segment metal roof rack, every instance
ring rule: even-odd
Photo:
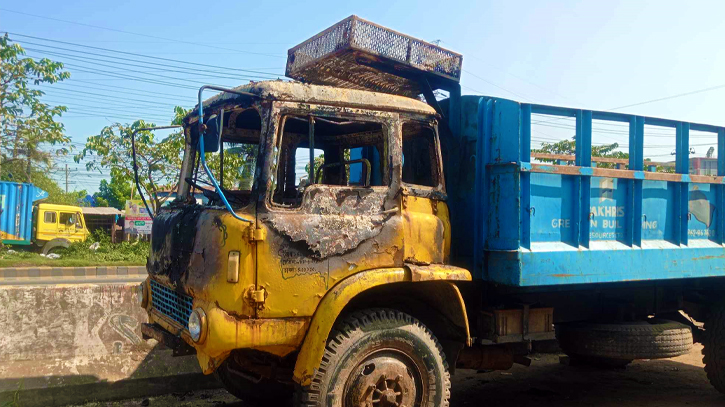
[[[460,80],[462,65],[462,55],[400,33],[352,15],[288,51],[286,75],[291,78],[308,83],[382,92],[413,97],[422,94],[425,86],[444,88],[451,84],[457,84]]]

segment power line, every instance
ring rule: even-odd
[[[130,104],[123,104],[115,102],[109,102],[103,101],[103,107],[116,108],[131,108],[145,110],[154,110],[159,112],[163,114],[165,113],[172,114],[171,109],[159,107],[151,106],[142,106]],[[76,100],[85,102],[94,101],[94,99],[75,97],[71,96],[59,95],[52,95],[61,97],[65,99],[70,99],[70,102],[65,100],[62,101],[50,99],[43,97],[42,99],[43,103],[49,102],[55,105],[76,104],[80,105],[79,103],[75,102]],[[97,104],[91,107],[99,107]]]
[[[524,82],[528,84],[539,88],[543,90],[551,93],[561,98],[565,99],[581,104],[581,103],[575,100],[561,94],[556,91],[540,85],[522,77],[512,73],[508,70],[492,65],[489,61],[482,58],[477,57],[474,53],[466,53],[466,57],[470,57],[479,61],[504,73]],[[453,46],[455,48],[459,48],[453,44],[447,41],[440,41],[446,43]],[[469,74],[471,72],[465,71]]]
[[[207,72],[222,75],[231,75],[232,73],[228,72],[224,72],[195,68],[188,68],[175,65],[144,61],[135,59],[107,55],[71,49],[49,45],[35,43],[23,40],[19,41],[12,39],[11,40],[16,42],[44,47],[54,50],[61,50],[83,55],[89,55],[106,58],[107,60],[87,57],[85,59],[109,62],[133,66],[141,66],[132,64],[124,63],[113,61],[108,61],[107,59],[113,59],[121,61],[126,61],[167,68],[185,69],[187,73]],[[79,55],[69,55],[65,53],[34,48],[25,47],[26,50],[38,52],[42,52],[54,55],[79,58]],[[262,78],[258,75],[263,75],[271,78],[280,77],[274,73],[270,73],[251,71],[253,72],[243,72],[246,74],[251,73],[255,73],[257,78]]]
[[[92,115],[95,117],[118,118],[129,120],[142,120],[150,122],[155,121],[166,121],[171,122],[172,117],[164,119],[157,117],[153,117],[157,120],[152,120],[151,121],[152,117],[148,115],[144,115],[145,117],[127,115],[121,114],[117,114],[112,112],[106,111],[91,111],[88,109],[78,109],[74,108],[71,112],[77,112]],[[69,107],[69,113],[71,110]]]
[[[68,92],[76,94],[83,94],[114,100],[123,100],[132,101],[136,102],[149,104],[157,106],[159,105],[176,106],[178,104],[170,103],[166,103],[130,98],[113,96],[91,92],[87,92],[74,89],[54,88],[43,88],[42,90],[45,92],[50,90],[64,92]]]
[[[172,94],[142,90],[137,89],[118,86],[103,84],[94,83],[74,78],[73,77],[72,82],[79,82],[87,85],[77,85],[74,83],[70,83],[62,82],[56,83],[53,85],[62,85],[80,87],[86,87],[92,89],[106,90],[108,89],[98,88],[93,86],[89,86],[90,84],[114,89],[114,93],[121,93],[140,96],[154,95],[174,97],[175,98],[184,98],[196,101],[196,98],[192,96],[184,96]],[[130,92],[126,92],[115,90],[119,89],[137,91],[134,93]]]
[[[79,65],[71,64],[64,64],[73,67],[77,71],[99,75],[109,76],[119,78],[160,85],[179,88],[196,89],[195,86],[179,84],[177,83],[160,81],[155,79],[139,77],[130,75],[125,75],[120,73],[97,69],[95,70],[91,70]],[[166,79],[174,80],[187,81],[202,83],[207,83],[203,82],[195,81],[182,78],[169,78]]]
[[[10,35],[19,37],[28,38],[49,42],[56,43],[84,48],[97,50],[119,54],[140,57],[150,59],[183,64],[198,67],[200,66],[210,68],[223,69],[232,71],[253,73],[271,75],[269,72],[264,72],[245,69],[198,63],[160,57],[151,56],[143,54],[122,51],[99,47],[85,45],[69,42],[21,34],[6,32]]]
[[[513,95],[521,98],[530,102],[532,101],[532,100],[524,96],[495,84],[494,83],[475,74],[466,70],[462,71],[488,84],[504,91]]]
[[[149,38],[198,46],[236,52],[241,53],[255,55],[273,57],[286,57],[273,54],[255,52],[215,46],[214,45],[198,43],[194,42],[145,34],[137,33],[129,31],[99,26],[83,23],[38,15],[2,8],[0,8],[3,11],[44,19],[82,26],[132,35]]]
[[[52,101],[50,102],[66,105],[69,109],[77,107],[86,108],[98,109],[102,109],[102,107],[92,105],[88,105],[75,102],[58,102]],[[131,109],[122,107],[114,106],[108,106],[112,108],[111,112],[125,112],[127,113],[142,114],[138,112],[133,110],[132,106]],[[150,108],[136,107],[136,109],[146,110]],[[153,114],[164,114],[159,112],[147,112]],[[173,117],[173,113],[169,113],[169,116]]]
[[[649,131],[645,128],[644,136],[647,138],[649,137],[664,138],[675,138],[676,136],[674,128],[672,128],[670,132],[661,132]],[[554,121],[532,121],[530,124],[563,129],[576,130],[576,126],[570,126],[563,124],[552,124]],[[606,129],[596,128],[592,127],[592,133],[603,133],[614,134],[629,135],[629,132],[624,130],[620,131],[611,129]],[[712,133],[712,136],[706,135],[690,135],[690,138],[710,138],[717,137],[716,133]],[[605,124],[603,123],[595,123],[598,124]]]
[[[692,91],[678,94],[646,101],[627,105],[613,108],[608,110],[612,111],[641,105],[672,99],[691,95],[710,91],[725,88],[725,84]]]
[[[154,72],[139,71],[137,70],[100,63],[96,62],[90,67],[82,65],[77,65],[74,63],[64,63],[64,65],[74,67],[80,67],[86,69],[95,68],[95,66],[99,66],[108,67],[114,69],[124,69],[120,72],[106,71],[96,69],[90,72],[94,73],[99,72],[103,73],[122,74],[125,72],[131,72],[146,75],[158,77],[163,79],[183,81],[189,81],[203,84],[207,82],[193,80],[190,78],[204,78],[227,79],[239,80],[260,79],[253,77],[238,77],[214,75],[215,76],[203,75],[197,75],[190,77],[183,77],[183,78],[164,75]],[[83,63],[87,63],[83,59],[68,57],[63,57],[74,60],[78,60]],[[163,70],[159,68],[149,68],[157,70]],[[30,56],[37,60],[38,57]],[[174,72],[182,72],[180,71],[171,71]],[[153,79],[151,78],[142,78],[145,79]]]

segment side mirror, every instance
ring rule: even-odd
[[[203,136],[204,138],[204,153],[217,152],[219,149],[222,120],[220,114],[206,121],[206,130]]]

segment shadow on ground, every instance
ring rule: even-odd
[[[601,369],[560,364],[558,354],[534,354],[531,367],[516,366],[509,371],[482,373],[460,370],[454,375],[451,407],[579,407],[583,406],[600,407],[670,407],[693,406],[704,407],[725,406],[725,398],[710,386],[701,363],[701,346],[696,346],[692,353],[675,359],[652,361],[636,361],[625,369]],[[237,401],[223,390],[208,390],[173,394],[149,398],[147,402],[150,407],[188,407],[207,406],[250,407],[244,403]],[[143,405],[145,399],[135,399],[118,402],[86,404],[82,407],[129,407]]]
[[[146,397],[165,394],[174,389],[184,392],[220,388],[220,383],[212,376],[206,376],[201,373],[195,355],[176,358],[171,356],[171,350],[157,343],[151,350],[138,350],[143,358],[132,373],[124,380],[110,381],[100,378],[106,376],[102,371],[115,369],[114,363],[127,363],[113,356],[93,361],[93,369],[99,369],[98,374],[83,374],[34,376],[26,369],[33,369],[33,364],[25,364],[23,378],[10,378],[0,379],[0,403],[2,407],[62,406],[81,402],[121,400],[137,397]]]

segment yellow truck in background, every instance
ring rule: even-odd
[[[68,247],[69,243],[86,241],[90,233],[87,228],[83,214],[82,208],[77,206],[63,205],[39,203],[35,211],[38,214],[35,218],[35,244],[41,249],[44,254],[48,254],[54,249],[60,247]]]
[[[31,184],[2,181],[0,185],[0,238],[4,245],[17,246],[32,246],[46,254],[59,247],[66,247],[73,242],[84,241],[89,235],[81,207],[43,203],[37,203],[48,197],[48,193]]]

